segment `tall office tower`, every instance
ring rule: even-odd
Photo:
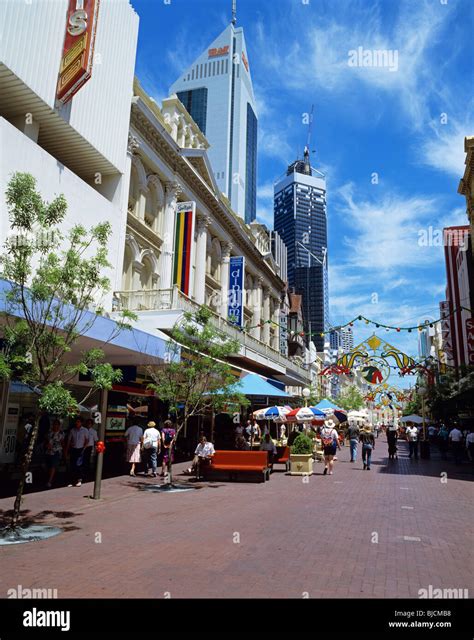
[[[353,349],[354,343],[354,338],[352,330],[348,327],[341,327],[340,331],[341,335],[341,346],[344,353],[348,353]]]
[[[326,182],[323,174],[311,167],[308,147],[305,147],[304,160],[298,160],[290,165],[285,175],[274,186],[274,228],[280,235],[287,247],[288,255],[288,281],[290,289],[303,296],[303,309],[306,333],[316,345],[317,351],[323,351],[325,338],[320,334],[329,328],[328,307],[327,228],[326,203]]]
[[[329,336],[330,344],[330,349],[337,352],[342,345],[341,329],[335,329],[330,332]]]
[[[193,63],[170,88],[170,93],[175,93],[208,139],[210,146],[208,153],[218,186],[230,201],[232,209],[249,224],[256,218],[257,160],[257,122],[256,107],[243,29],[235,27],[236,18],[234,8],[232,22]]]

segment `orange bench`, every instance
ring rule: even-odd
[[[283,447],[277,447],[277,453],[273,461],[273,464],[285,464],[286,471],[289,471],[290,459],[290,448],[287,446]]]
[[[202,471],[205,477],[214,473],[228,473],[230,479],[233,479],[237,473],[255,473],[262,474],[263,482],[270,478],[270,470],[268,466],[267,451],[216,451],[212,459],[210,464],[202,467]]]

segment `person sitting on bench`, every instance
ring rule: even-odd
[[[199,469],[201,464],[208,464],[212,458],[215,453],[214,445],[210,442],[207,441],[206,437],[201,436],[200,440],[195,452],[191,467],[188,468],[187,472],[192,474],[195,469],[199,476]]]
[[[273,460],[277,453],[277,449],[273,442],[269,433],[266,433],[262,442],[260,446],[260,451],[268,451],[268,461],[270,469],[274,468],[273,467]]]

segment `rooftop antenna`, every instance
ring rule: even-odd
[[[305,166],[304,173],[311,176],[310,146],[312,129],[314,107],[314,103],[311,108],[310,118],[309,116],[308,131],[307,142],[304,151],[304,162]]]
[[[232,0],[232,24],[235,25],[237,20],[237,15],[236,0]]]

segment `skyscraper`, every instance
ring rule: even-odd
[[[274,227],[286,244],[288,252],[288,281],[290,290],[303,295],[303,308],[306,333],[311,335],[318,351],[324,351],[324,336],[319,335],[328,328],[328,279],[327,254],[326,180],[323,174],[311,167],[308,147],[305,147],[304,160],[297,160],[289,166],[285,175],[274,186]]]
[[[234,27],[236,20],[234,11],[232,22],[193,63],[170,88],[170,93],[175,93],[208,139],[210,146],[208,152],[218,186],[230,201],[232,209],[248,223],[256,218],[257,158],[257,122],[256,107],[243,29]]]

